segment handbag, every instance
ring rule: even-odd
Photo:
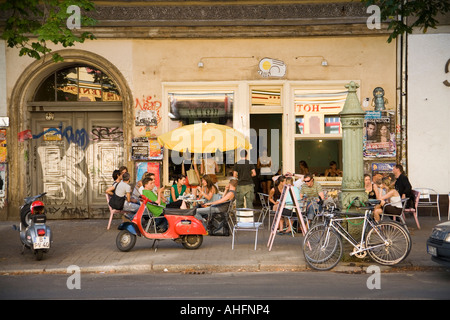
[[[186,172],[189,184],[189,185],[193,186],[197,186],[199,185],[199,181],[197,176],[195,170],[191,168]]]
[[[116,189],[117,185],[116,183],[114,190],[114,192],[109,201],[109,206],[114,209],[119,210],[123,210],[124,205],[125,201],[125,195],[124,197],[120,197],[116,195]]]

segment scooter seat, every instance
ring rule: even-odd
[[[186,209],[169,208],[165,208],[163,212],[164,212],[164,215],[173,215],[190,216],[194,216],[196,213],[196,208]]]

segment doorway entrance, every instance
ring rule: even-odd
[[[59,219],[74,218],[92,218],[101,217],[106,214],[105,201],[105,189],[113,183],[111,172],[123,164],[123,145],[122,112],[31,112],[31,118],[33,138],[31,143],[29,169],[32,194],[47,192],[44,200],[48,211],[49,218]]]
[[[252,133],[256,135],[258,141],[251,141],[252,145],[257,147],[257,152],[251,152],[251,155],[257,158],[253,159],[256,165],[257,159],[261,156],[264,149],[267,150],[267,156],[269,156],[271,160],[272,166],[271,165],[272,176],[276,174],[278,170],[282,168],[282,114],[250,114],[250,126]],[[261,185],[260,180],[264,180],[265,176],[261,179],[259,170],[257,170],[257,176],[255,180],[255,192],[263,192]],[[272,182],[269,186],[273,186]]]

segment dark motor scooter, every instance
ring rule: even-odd
[[[142,236],[147,239],[154,239],[153,247],[157,240],[167,239],[171,239],[182,244],[187,249],[197,249],[202,245],[203,237],[207,232],[202,223],[195,217],[196,209],[178,209],[164,208],[164,217],[157,217],[155,218],[148,214],[146,207],[146,202],[159,207],[157,203],[153,202],[141,194],[140,198],[141,202],[140,207],[131,221],[120,224],[118,228],[120,231],[116,239],[116,244],[119,250],[124,251],[130,251],[135,245],[137,236]],[[157,225],[157,219],[167,219],[168,226],[166,230],[158,230]]]
[[[52,241],[52,235],[50,227],[46,223],[46,216],[44,202],[37,200],[47,193],[41,193],[41,194],[25,198],[24,203],[20,208],[20,216],[21,222],[19,226],[14,225],[12,229],[19,231],[21,241],[23,245],[21,250],[23,255],[25,248],[30,248],[35,255],[37,260],[42,260],[43,254],[49,251]]]

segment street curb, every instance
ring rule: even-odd
[[[119,266],[115,265],[97,266],[80,266],[80,273],[175,273],[200,274],[238,272],[323,272],[312,269],[305,265],[226,265],[204,264],[187,264],[183,265],[177,264],[159,264],[145,265],[125,265]],[[374,265],[378,267],[382,273],[406,271],[446,270],[444,267],[436,266],[417,266],[407,265],[390,267],[372,263],[350,263],[346,265],[338,265],[329,271],[336,273],[356,273],[354,274],[366,273],[369,266]],[[0,270],[0,275],[44,274],[68,274],[68,268],[54,267],[56,268],[32,269],[25,269],[21,270],[17,269],[5,270]]]

